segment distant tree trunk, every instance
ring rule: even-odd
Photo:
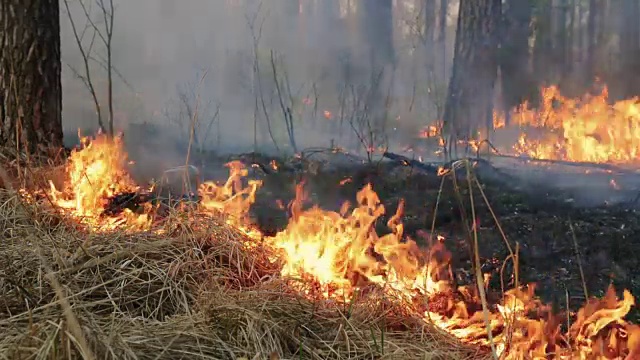
[[[584,6],[580,0],[576,0],[577,2],[577,27],[576,31],[577,41],[577,54],[576,61],[582,63],[584,59],[585,50],[585,46],[584,41],[585,38],[582,25],[582,21],[584,17]]]
[[[596,43],[596,37],[597,1],[595,0],[589,0],[589,10],[587,24],[587,52],[585,64],[584,77],[584,82],[586,88],[593,84],[594,77],[596,73],[595,63]]]
[[[429,47],[434,44],[433,43],[435,39],[436,21],[436,0],[423,0],[424,24],[423,35],[425,39],[425,42],[428,48],[429,57],[433,57],[434,49]]]
[[[438,23],[439,28],[438,33],[438,41],[441,55],[442,69],[442,76],[443,84],[446,80],[447,68],[447,58],[446,35],[447,26],[448,6],[448,0],[440,0],[439,16]],[[439,118],[442,114],[438,114]]]
[[[1,87],[0,100],[0,142],[30,153],[40,153],[49,148],[62,146],[61,98],[60,20],[58,0],[34,0],[26,4],[24,0],[1,0],[0,5],[0,80]]]
[[[531,34],[530,22],[531,24],[533,5],[529,2],[522,2],[515,0],[511,0],[507,2],[507,7],[505,14],[504,34],[500,54],[500,63],[502,79],[503,94],[506,110],[510,109],[521,104],[524,100],[529,99],[536,94],[536,85],[532,78],[529,66],[529,38]]]
[[[379,145],[373,138],[381,140],[384,136],[388,105],[385,85],[393,85],[395,65],[395,55],[393,37],[393,0],[370,0],[357,3],[361,7],[359,11],[362,34],[365,40],[366,50],[369,56],[369,73],[368,84],[369,90],[365,100],[367,111],[365,115],[368,120],[369,129],[366,131],[369,135],[368,146],[373,147]]]
[[[363,8],[359,12],[361,17],[360,22],[362,26],[362,31],[373,66],[383,66],[394,62],[395,55],[393,45],[393,0],[371,0],[369,1],[362,1],[357,4]]]
[[[569,7],[569,23],[567,33],[567,52],[566,56],[567,72],[567,76],[572,73],[572,68],[574,61],[574,56],[575,46],[574,42],[576,10],[576,0],[570,0]]]
[[[620,34],[620,48],[621,50],[620,57],[622,61],[621,68],[622,72],[621,77],[625,79],[622,83],[622,96],[626,98],[636,96],[640,96],[640,7],[640,1],[636,0],[623,0],[621,17]]]
[[[556,24],[557,44],[556,48],[557,59],[559,64],[560,74],[563,79],[569,75],[570,69],[569,65],[567,61],[568,55],[568,51],[567,47],[568,43],[568,34],[567,23],[569,12],[569,0],[560,0],[559,4],[560,8],[556,11]]]
[[[501,0],[461,0],[456,36],[453,68],[448,90],[443,119],[445,130],[449,137],[449,145],[455,146],[458,140],[467,140],[475,137],[478,129],[483,125],[487,111],[492,101],[493,88],[497,72],[497,35],[501,13]]]
[[[543,0],[538,2],[537,13],[535,19],[535,26],[536,30],[535,41],[533,51],[533,70],[539,86],[545,86],[554,81],[553,76],[555,68],[552,60],[553,48],[552,23],[552,5],[551,0]]]
[[[436,48],[435,43],[436,39],[435,34],[437,28],[436,23],[437,16],[436,11],[436,0],[423,0],[423,33],[422,33],[424,45],[425,46],[427,71],[429,75],[429,79],[435,79],[436,66],[438,59],[438,51]]]

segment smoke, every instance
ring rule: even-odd
[[[426,22],[425,1],[394,1],[392,24],[382,24],[388,17],[385,9],[362,5],[362,0],[261,1],[257,0],[191,0],[178,2],[171,0],[114,0],[115,14],[113,45],[115,129],[124,132],[128,150],[144,173],[154,177],[164,169],[184,164],[190,139],[195,150],[214,150],[219,153],[235,153],[252,151],[293,153],[293,144],[298,148],[340,146],[363,156],[367,147],[385,147],[396,153],[425,141],[417,139],[420,130],[441,116],[452,63],[459,1],[448,1],[444,41],[440,41],[440,14]],[[106,120],[106,52],[100,37],[93,34],[92,24],[103,30],[104,22],[98,0],[83,0],[92,19],[90,23],[78,0],[69,0],[71,14],[61,12],[63,75],[63,95],[65,139],[68,145],[77,143],[76,132],[80,127],[86,135],[96,131],[98,122],[93,101],[81,76],[85,76],[84,63],[71,27],[69,16],[73,19],[85,50],[89,52],[92,80],[102,106],[102,117]],[[587,11],[575,8],[573,31],[575,47],[573,73],[583,71],[584,54],[583,34],[587,30]],[[616,35],[623,26],[618,16],[608,17],[598,50],[598,62],[606,62],[603,55],[612,54],[619,41]],[[557,60],[552,53],[542,53],[542,68],[555,69]],[[492,142],[513,144],[513,136],[504,131]],[[557,78],[531,73],[535,81],[540,76],[552,84],[566,78],[558,74]],[[577,190],[588,187],[573,176],[571,182]],[[385,43],[385,28],[392,28],[392,44]],[[500,80],[496,92],[498,108],[502,96]],[[617,15],[619,7],[606,7],[607,14]],[[190,133],[193,119],[197,119],[193,140]],[[612,188],[606,178],[601,188]],[[586,91],[580,84],[576,94]],[[531,38],[530,48],[536,44],[536,38]],[[553,37],[553,45],[561,38]]]
[[[196,147],[228,153],[254,150],[292,152],[292,143],[285,118],[289,112],[297,148],[338,146],[362,150],[368,146],[380,145],[400,149],[414,141],[420,128],[436,119],[451,66],[455,17],[448,18],[447,53],[427,70],[426,60],[439,50],[433,41],[425,41],[420,33],[420,7],[410,2],[393,8],[393,50],[380,50],[369,32],[376,24],[365,24],[359,2],[337,0],[325,1],[282,1],[232,0],[219,1],[195,0],[177,2],[169,0],[114,0],[115,14],[113,45],[115,128],[125,132],[128,146],[146,146],[146,153],[171,162],[183,162],[190,136],[190,123],[197,116]],[[68,144],[75,142],[75,133],[79,127],[86,133],[96,131],[98,122],[94,105],[85,83],[78,75],[85,76],[84,65],[68,17],[73,18],[85,49],[90,49],[92,81],[102,105],[102,117],[106,120],[106,53],[99,36],[95,37],[79,2],[70,0],[71,14],[61,13],[62,37],[64,126]],[[378,82],[376,75],[383,70],[370,66],[370,54],[382,51],[394,51],[396,64],[384,67],[384,75]],[[83,0],[89,10],[93,24],[101,29],[104,23],[98,0]],[[140,124],[153,124],[157,129],[154,135],[139,133]],[[383,104],[382,114],[370,114],[373,102]],[[370,95],[377,84],[380,97],[373,99]],[[374,132],[378,133],[373,141],[367,137]]]

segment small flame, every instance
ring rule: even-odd
[[[67,180],[63,188],[59,191],[51,181],[49,195],[52,202],[65,212],[89,226],[108,230],[123,224],[140,229],[150,228],[151,222],[150,209],[139,215],[135,214],[129,209],[124,209],[122,213],[116,216],[106,216],[105,207],[111,198],[119,194],[138,191],[140,189],[130,177],[126,169],[128,161],[127,155],[123,148],[121,136],[109,137],[104,134],[98,134],[95,138],[81,137],[81,149],[73,150],[66,166]]]

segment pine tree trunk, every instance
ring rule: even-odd
[[[538,86],[542,85],[546,86],[554,82],[553,76],[554,64],[552,60],[553,48],[552,23],[552,11],[551,0],[543,0],[537,5],[539,6],[535,20],[536,26],[536,33],[533,54],[533,72],[536,76]]]
[[[424,10],[424,29],[423,34],[425,39],[425,43],[428,48],[427,50],[430,58],[432,58],[434,50],[431,46],[432,46],[435,39],[436,19],[436,0],[424,0],[423,2]]]
[[[620,77],[625,79],[622,84],[622,96],[626,98],[640,95],[640,1],[636,0],[623,0],[620,31],[620,47],[621,51],[620,56],[622,63]]]
[[[507,4],[507,8],[505,12],[505,21],[503,39],[500,60],[500,64],[502,77],[503,95],[506,109],[510,109],[518,105],[535,94],[536,90],[535,84],[532,78],[529,66],[529,38],[531,34],[530,22],[531,24],[533,5],[529,2],[522,2],[515,0],[510,0]]]
[[[557,28],[556,32],[557,34],[557,50],[558,62],[560,70],[560,75],[563,79],[569,75],[570,69],[568,61],[567,63],[568,53],[567,47],[568,45],[568,34],[567,23],[569,12],[569,0],[561,0],[559,5],[560,7],[556,13],[557,20],[556,24]]]
[[[597,4],[597,0],[589,0],[589,10],[587,24],[587,52],[585,64],[584,79],[585,86],[592,86],[594,78],[596,74],[595,60],[596,44],[596,40],[597,32],[596,34]]]
[[[461,0],[460,5],[456,36],[453,67],[448,90],[443,119],[445,130],[449,137],[449,145],[456,145],[458,140],[466,140],[474,138],[481,127],[484,123],[487,111],[491,107],[494,83],[497,75],[497,46],[498,30],[501,13],[501,0]]]
[[[2,91],[0,95],[0,144],[11,146],[30,153],[42,153],[45,149],[62,146],[61,95],[60,21],[58,0],[1,0],[0,6],[0,82]]]
[[[447,75],[447,54],[446,37],[448,9],[449,4],[447,0],[440,0],[439,14],[438,25],[439,26],[438,35],[439,50],[441,54],[441,59],[440,59],[442,67],[441,79],[443,84],[446,83]],[[439,113],[438,116],[440,118],[442,114]]]
[[[384,66],[393,62],[395,57],[393,45],[393,13],[392,0],[371,0],[358,3],[363,8],[359,12],[361,17],[360,22],[362,26],[362,32],[368,48],[368,52],[371,57],[373,67],[380,66]]]

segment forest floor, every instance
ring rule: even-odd
[[[636,297],[640,296],[640,257],[628,255],[640,253],[640,242],[636,241],[640,230],[639,206],[633,201],[638,192],[631,184],[640,184],[640,175],[621,176],[629,190],[611,188],[611,175],[605,174],[603,179],[590,180],[590,170],[567,168],[548,170],[538,168],[539,174],[528,171],[523,175],[513,177],[499,173],[488,176],[478,176],[482,192],[474,185],[472,191],[483,273],[492,273],[490,286],[500,291],[500,268],[509,255],[508,242],[513,250],[519,248],[519,275],[521,283],[537,283],[536,292],[544,301],[560,308],[578,308],[585,304],[585,295],[601,297],[612,283],[618,290],[629,289]],[[395,211],[401,198],[405,200],[405,233],[420,242],[419,231],[430,231],[433,225],[437,233],[445,236],[447,246],[453,253],[453,263],[458,281],[463,284],[473,283],[470,232],[472,209],[469,184],[465,180],[454,183],[451,176],[444,177],[388,162],[342,166],[313,174],[295,175],[283,172],[262,177],[264,184],[258,192],[257,201],[252,210],[257,224],[266,233],[276,233],[287,225],[287,211],[276,203],[286,204],[293,199],[295,183],[303,179],[310,196],[309,203],[337,212],[344,201],[355,201],[355,194],[368,183],[372,184],[387,211],[378,224],[379,231],[386,232],[386,221]],[[640,313],[633,309],[629,316],[638,321]],[[504,280],[506,289],[514,286],[512,278]],[[275,159],[266,157],[259,160],[266,164]],[[536,165],[521,165],[528,169]]]
[[[41,356],[51,358],[175,359],[180,358],[224,359],[412,359],[416,358],[465,359],[491,358],[488,346],[471,346],[424,322],[424,318],[375,290],[354,297],[344,304],[334,299],[313,299],[282,277],[272,248],[256,244],[248,234],[215,218],[199,218],[182,211],[168,214],[162,231],[91,231],[33,201],[21,200],[3,178],[6,190],[0,191],[0,240],[0,354],[9,359]],[[490,275],[489,289],[495,294],[514,287],[513,266],[508,261],[501,278],[500,269],[512,250],[518,250],[518,271],[520,284],[535,282],[541,299],[559,309],[583,307],[586,296],[602,296],[610,283],[640,296],[640,257],[630,255],[640,251],[636,236],[640,231],[640,223],[633,201],[605,203],[606,187],[591,187],[586,193],[597,192],[600,197],[584,196],[584,187],[558,187],[560,176],[568,177],[568,183],[577,183],[578,175],[556,170],[553,182],[545,183],[549,175],[534,176],[532,171],[516,177],[500,172],[474,171],[479,183],[475,184],[461,171],[455,176],[440,176],[390,162],[361,163],[351,158],[334,162],[276,158],[255,154],[218,158],[208,154],[200,164],[203,179],[225,181],[228,171],[222,164],[235,158],[254,165],[248,177],[263,180],[251,210],[251,220],[264,236],[275,235],[289,223],[287,207],[296,194],[296,185],[303,181],[309,196],[307,204],[338,212],[344,201],[354,201],[358,191],[370,183],[387,210],[375,226],[379,233],[389,232],[385,225],[403,198],[405,233],[423,246],[421,232],[435,229],[452,255],[454,278],[457,285],[474,284],[470,226],[478,236],[481,272]],[[616,201],[632,197],[634,190],[617,194]],[[637,323],[639,313],[633,309],[628,318]],[[51,176],[51,169],[45,167],[39,172]],[[608,174],[598,181],[608,184]],[[634,182],[632,177],[625,180],[625,186]]]

